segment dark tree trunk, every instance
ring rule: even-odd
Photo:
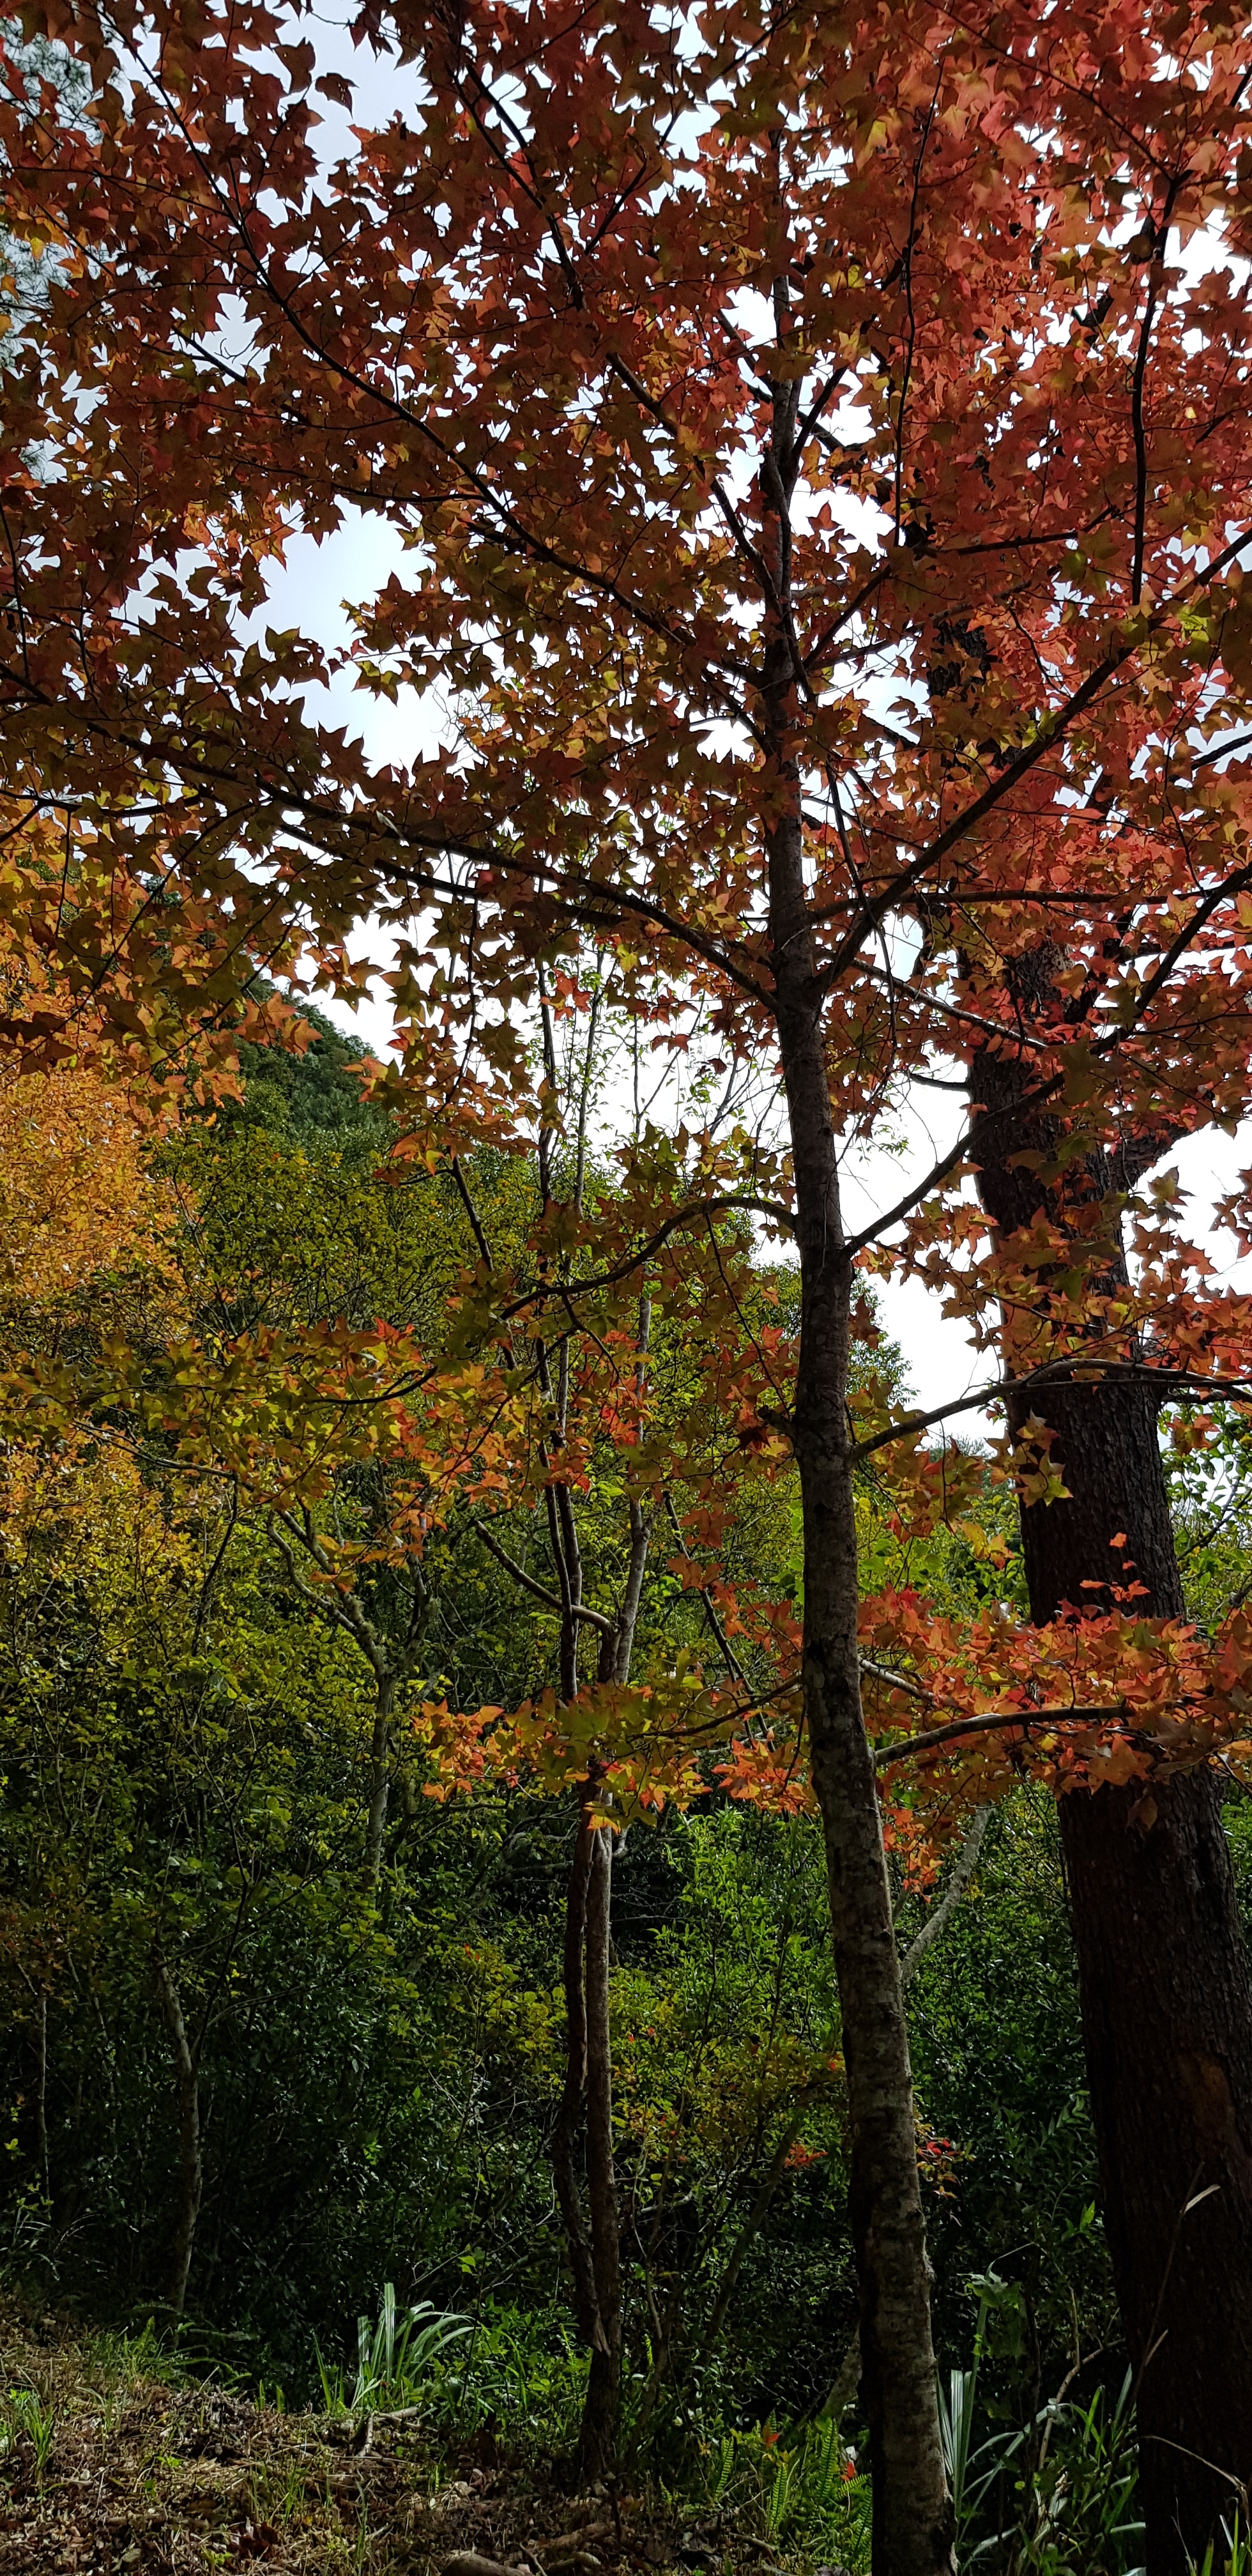
[[[37,2007],[37,2064],[35,2110],[37,2150],[44,2202],[51,2206],[50,2153],[47,2120],[48,2040],[48,2004],[47,1989],[40,1988]]]
[[[1252,1995],[1215,1775],[1203,1769],[1152,1784],[1146,1807],[1141,1785],[1068,1793],[1059,1808],[1077,1951],[1086,2060],[1100,2165],[1105,2225],[1137,2395],[1149,2576],[1183,2576],[1252,2478]],[[1121,1581],[1124,1559],[1132,1558],[1149,1616],[1179,1617],[1184,1607],[1150,1389],[1109,1383],[1035,1393],[1019,1407],[1048,1421],[1069,1499],[1023,1509],[1021,1527],[1031,1618],[1043,1625],[1063,1607],[1109,1606],[1081,1585]],[[1001,1237],[1029,1223],[1047,1196],[1033,1174],[1008,1164],[1028,1138],[1003,1115],[1021,1075],[1007,1059],[984,1056],[973,1068],[974,1097],[997,1116],[976,1145],[982,1197]],[[1107,1197],[1113,1178],[1101,1156],[1087,1163],[1087,1185]],[[1119,1239],[1110,1275],[1126,1277]]]
[[[564,2083],[553,2132],[552,2155],[556,2192],[563,2219],[572,2273],[575,2316],[581,2337],[595,2351],[598,2327],[595,2273],[578,2180],[577,2154],[587,2077],[587,2019],[584,1974],[584,1953],[593,1839],[586,1817],[586,1794],[584,1790],[566,1897],[563,1961],[563,1977],[566,2014],[566,2061]]]
[[[609,2020],[610,1918],[612,1858],[612,1830],[602,1827],[593,1834],[586,1911],[587,2124],[587,2188],[598,2335],[593,2344],[580,2447],[580,2463],[586,2476],[601,2478],[612,2474],[616,2464],[620,2411],[622,2317],[621,2310],[619,2216],[612,2139],[612,2068]]]
[[[792,1434],[802,1494],[804,1545],[804,1704],[813,1782],[822,1820],[849,2102],[850,2158],[849,2218],[858,2274],[863,2393],[873,2477],[873,2576],[946,2576],[952,2563],[952,2528],[939,2433],[924,2226],[918,2173],[907,2027],[873,1763],[863,1721],[858,1644],[858,1552],[847,1404],[853,1271],[845,1254],[821,999],[804,887],[801,827],[797,809],[770,832],[770,931],[778,1029],[791,1132],[802,1292],[800,1345]],[[773,738],[782,744],[790,718],[791,660],[776,646],[766,695]],[[798,807],[798,782],[783,752],[778,765]]]
[[[567,2068],[553,2146],[557,2188],[569,2244],[579,2325],[591,2352],[578,2455],[580,2471],[588,2478],[610,2478],[616,2470],[620,2426],[622,2333],[620,2217],[612,2135],[612,2058],[610,2016],[612,1829],[589,1824],[596,1786],[594,1769],[581,1791],[578,1836],[567,1896],[564,1973],[567,2014]],[[598,1679],[623,1685],[628,1681],[650,1539],[650,1521],[637,1501],[629,1504],[630,1544],[622,1605],[616,1621],[601,1627]],[[576,2138],[585,2102],[586,2221],[576,2172]],[[637,1373],[640,1384],[651,1330],[647,1295],[641,1296]],[[581,1599],[581,1564],[567,1553],[569,1598]]]
[[[616,2465],[620,2412],[622,2319],[620,2280],[620,2226],[612,2138],[612,2066],[609,2015],[612,1837],[609,1828],[592,1828],[589,1819],[595,1783],[583,1784],[574,1857],[567,1890],[564,1953],[566,2020],[566,2074],[552,2141],[553,2171],[571,2265],[575,2314],[580,2335],[590,2350],[590,2366],[578,2447],[579,2473],[593,2479],[612,2475]],[[585,2113],[585,2202],[578,2169]]]
[[[174,2057],[177,2090],[180,2167],[179,2211],[170,2269],[169,2305],[175,2318],[183,2317],[191,2260],[202,2195],[202,2174],[198,2066],[188,2038],[178,1991],[166,1962],[158,1956],[156,1963],[157,1978]]]
[[[804,442],[796,436],[799,378],[791,373],[773,384],[771,444],[762,462],[762,561],[768,566],[760,688],[769,900],[768,957],[793,1159],[796,1240],[801,1276],[801,1329],[791,1434],[801,1488],[804,1572],[803,1699],[813,1785],[822,1821],[848,2092],[850,2226],[857,2267],[863,2386],[873,2494],[872,2576],[950,2576],[953,2526],[941,2447],[907,2028],[874,1768],[863,1719],[858,1639],[859,1561],[848,1406],[853,1271],[842,1223],[823,988],[806,888],[798,732],[802,724],[792,629],[790,504]],[[780,276],[773,299],[781,338],[786,336],[787,286]]]

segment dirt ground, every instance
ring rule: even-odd
[[[244,2567],[363,2576],[486,2576],[505,2568],[530,2576],[627,2576],[627,2571],[703,2568],[715,2576],[737,2564],[747,2576],[769,2567],[761,2543],[712,2523],[692,2528],[655,2498],[599,2490],[572,2496],[522,2483],[518,2472],[461,2462],[438,2465],[411,2418],[375,2416],[360,2423],[280,2412],[209,2382],[169,2385],[134,2361],[134,2347],[82,2339],[51,2318],[19,2327],[0,2319],[0,2576],[31,2570],[105,2576],[131,2570],[183,2576]]]

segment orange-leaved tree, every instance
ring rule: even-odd
[[[1082,1445],[1042,1399],[1145,1386],[1246,1392],[1247,1313],[1188,1265],[1168,1196],[1144,1207],[1137,1267],[1112,1236],[1129,1183],[1166,1134],[1240,1116],[1249,1090],[1247,783],[1216,749],[1238,739],[1252,695],[1243,576],[1252,452],[1245,416],[1248,74],[1244,10],[1161,0],[852,9],[470,1],[422,14],[376,0],[355,18],[361,96],[338,142],[314,105],[353,106],[353,82],[320,64],[304,9],[58,6],[30,14],[86,64],[89,94],[70,123],[15,64],[2,129],[10,222],[55,254],[39,326],[18,324],[6,391],[4,784],[117,872],[119,937],[156,887],[186,982],[202,955],[224,998],[264,954],[355,992],[347,936],[372,917],[396,943],[407,1118],[432,1153],[512,1132],[546,1074],[523,1023],[590,947],[614,950],[627,1004],[660,1042],[740,1091],[728,1143],[627,1141],[633,1239],[526,1292],[550,1316],[738,1208],[794,1235],[802,1286],[795,1399],[762,1406],[758,1436],[791,1441],[804,1500],[804,1724],[826,1840],[848,2077],[852,2191],[879,2576],[951,2566],[905,2024],[858,1640],[855,1471],[910,1428],[848,1398],[857,1261],[899,1250],[988,1320],[1041,1310],[1043,1342],[1011,1328],[993,1387],[1029,1511],[1082,1475]],[[1161,1759],[1207,1752],[1236,1722],[1226,1663],[1179,1638],[1164,1595],[1155,1622],[1120,1601],[1002,1679],[990,1633],[956,1642],[969,1726],[994,1743],[1026,1696],[1066,1780]],[[392,532],[394,566],[357,609],[348,667],[401,711],[437,682],[447,750],[390,759],[318,719],[306,693],[329,674],[316,637],[264,628],[265,561],[358,515]],[[974,1067],[974,1104],[924,1177],[845,1206],[844,1163],[913,1079],[961,1090]],[[1207,2127],[1204,2228],[1250,2314],[1247,2229],[1221,2228],[1252,2112],[1239,2067]],[[1153,2570],[1202,2545],[1213,2497],[1151,2489]],[[1232,2333],[1201,2358],[1252,2416],[1247,2341]],[[989,1176],[1026,1158],[1060,1203],[1013,1210]],[[910,1510],[950,1507],[960,1468],[920,1455]],[[589,1252],[602,1231],[567,1205],[551,1222]],[[1164,2328],[1172,2288],[1171,2246],[1154,2250]],[[1046,1687],[1067,1649],[1086,1697]],[[999,1235],[983,1259],[975,1164]],[[1132,2338],[1143,2283],[1122,2281]]]

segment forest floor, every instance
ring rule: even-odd
[[[208,2380],[166,2380],[154,2374],[154,2354],[119,2339],[82,2337],[51,2316],[34,2323],[0,2316],[0,2576],[26,2571],[101,2576],[132,2570],[167,2576],[256,2567],[288,2576],[491,2576],[507,2569],[521,2576],[640,2576],[702,2567],[717,2576],[791,2576],[774,2549],[727,2517],[700,2517],[652,2494],[567,2493],[522,2471],[437,2458],[412,2421],[376,2415],[361,2422],[282,2412]]]

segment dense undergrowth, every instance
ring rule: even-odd
[[[784,2576],[867,2576],[870,2524],[868,2485],[833,2420],[787,2429],[769,2422],[692,2445],[680,2477],[636,2473],[580,2493],[569,2471],[569,2441],[577,2427],[575,2373],[562,2391],[530,2389],[517,2350],[472,2353],[471,2320],[398,2309],[389,2284],[377,2317],[359,2319],[356,2355],[348,2366],[323,2364],[321,2405],[293,2409],[281,2387],[236,2385],[234,2371],[197,2360],[195,2331],[162,2336],[150,2318],[137,2333],[76,2329],[50,2314],[36,2320],[10,2303],[0,2347],[0,2566],[208,2570],[256,2562],[291,2571],[348,2569],[372,2576],[458,2565],[458,2550],[524,2576],[591,2576],[595,2570],[687,2570],[729,2576],[760,2566]],[[972,2363],[947,2375],[941,2413],[961,2565],[1006,2568],[1014,2576],[1130,2576],[1140,2565],[1132,2404],[1126,2381],[1111,2404],[1103,2385],[1085,2400],[1066,2385],[1016,2427],[979,2394],[995,2325],[1021,2311],[1010,2285],[995,2275],[981,2283]],[[1234,2506],[1220,2563],[1211,2553],[1199,2575],[1249,2576],[1252,2559]]]

